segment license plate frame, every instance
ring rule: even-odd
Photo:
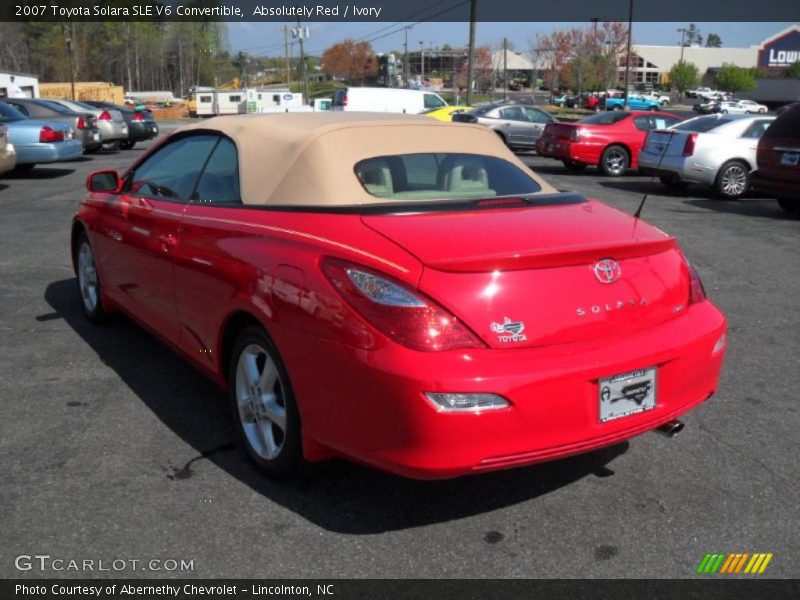
[[[780,162],[781,166],[797,166],[800,161],[800,153],[792,152],[783,152],[781,158]]]
[[[601,423],[613,421],[652,410],[657,407],[657,388],[658,370],[656,365],[644,368],[617,374],[598,379],[598,418]]]

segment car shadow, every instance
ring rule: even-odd
[[[54,179],[67,176],[75,172],[76,169],[69,169],[38,166],[28,171],[18,171],[14,170],[3,175],[5,178],[12,180],[43,179]]]
[[[748,216],[786,220],[796,218],[781,209],[774,198],[752,190],[737,200],[727,200],[716,197],[712,189],[706,186],[694,185],[689,186],[685,191],[667,189],[657,181],[651,183],[647,181],[599,181],[600,186],[640,194],[648,194],[671,198],[682,199],[687,205],[718,212]],[[668,209],[675,212],[680,209]]]
[[[0,192],[2,192],[4,190],[9,188],[10,186],[0,183]]]
[[[274,481],[264,477],[234,444],[235,434],[225,394],[212,383],[203,378],[187,363],[130,320],[117,316],[106,326],[92,326],[83,315],[77,298],[75,279],[65,279],[48,284],[44,297],[55,312],[38,316],[37,320],[63,319],[122,380],[134,393],[168,428],[198,452],[191,460],[172,461],[165,456],[163,467],[164,485],[177,485],[203,471],[199,460],[208,460],[258,493],[327,530],[359,535],[398,530],[459,519],[532,500],[588,476],[607,477],[615,474],[607,465],[629,448],[627,442],[575,457],[534,466],[440,481],[415,481],[380,472],[342,460],[327,461],[306,478],[289,482]]]

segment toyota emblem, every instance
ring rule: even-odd
[[[601,259],[594,265],[593,270],[595,275],[600,282],[604,284],[610,284],[618,280],[621,275],[621,267],[614,259]]]

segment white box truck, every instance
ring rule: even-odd
[[[337,90],[333,94],[331,110],[338,111],[353,111],[419,114],[426,110],[447,106],[446,102],[435,92],[423,90],[411,90],[395,88],[360,87],[350,87]]]

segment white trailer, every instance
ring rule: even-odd
[[[28,74],[9,72],[0,72],[0,99],[16,95],[19,97],[20,91],[25,97],[32,98],[40,98],[38,77]],[[10,81],[13,75],[14,81]]]

